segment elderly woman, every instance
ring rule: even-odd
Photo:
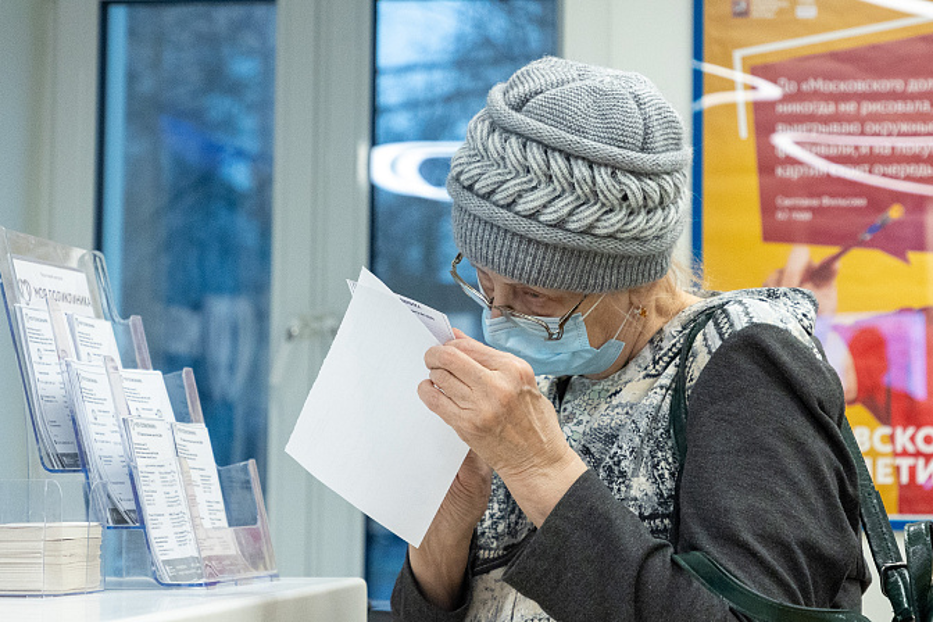
[[[868,575],[860,549],[856,469],[838,430],[845,413],[841,385],[811,337],[816,307],[810,294],[796,289],[748,290],[698,297],[680,288],[671,263],[672,250],[683,228],[689,155],[680,118],[649,81],[640,75],[546,57],[527,66],[489,92],[486,107],[470,122],[465,143],[453,159],[448,180],[458,254],[451,274],[482,308],[486,345],[462,335],[425,353],[430,377],[417,388],[424,403],[457,431],[472,449],[420,547],[411,547],[393,593],[393,612],[398,620],[710,621],[744,619],[675,562],[674,553],[702,550],[756,591],[775,599],[807,606],[858,609]],[[677,450],[671,423],[672,389],[679,370],[684,374],[688,403],[683,460]],[[465,259],[475,266],[479,282],[465,282],[456,271]],[[690,329],[701,316],[713,318],[687,343]]]

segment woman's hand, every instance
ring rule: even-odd
[[[419,547],[409,547],[409,559],[413,573],[424,596],[435,605],[447,610],[453,610],[459,606],[473,529],[486,510],[491,486],[491,469],[471,450],[463,463],[440,508]]]
[[[818,270],[816,265],[811,260],[809,247],[801,245],[794,245],[789,253],[786,265],[770,274],[763,284],[767,287],[798,287],[810,290],[817,299],[819,315],[834,315],[837,308],[837,294],[836,279],[838,272],[838,263],[834,262]]]
[[[498,473],[528,517],[540,526],[560,498],[587,467],[567,443],[552,405],[538,390],[533,371],[526,362],[510,354],[498,351],[468,337],[458,331],[458,338],[443,345],[430,348],[424,357],[430,377],[419,385],[418,392],[423,402],[453,428],[464,441],[491,467]]]

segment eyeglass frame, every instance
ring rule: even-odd
[[[547,341],[556,341],[561,339],[564,333],[564,327],[589,294],[585,294],[573,307],[558,319],[557,332],[552,331],[550,326],[541,318],[523,313],[505,305],[494,305],[494,298],[487,297],[484,293],[467,282],[458,273],[456,267],[464,258],[462,252],[457,254],[451,265],[450,273],[455,282],[463,289],[466,294],[477,302],[482,301],[490,311],[495,310],[510,318],[517,318],[532,322],[544,329],[547,334]]]

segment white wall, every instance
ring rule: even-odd
[[[33,215],[38,193],[37,174],[40,159],[38,141],[41,110],[41,92],[45,68],[43,47],[46,40],[45,17],[49,4],[42,0],[3,0],[0,4],[0,114],[0,226],[17,231],[31,231],[35,226]],[[5,316],[0,331],[0,473],[9,478],[25,477],[26,429],[23,391]]]
[[[0,155],[0,225],[17,230],[24,229],[29,191],[27,187],[33,155],[32,129],[37,123],[37,100],[39,59],[42,39],[41,18],[44,3],[25,0],[8,0],[0,4],[0,83],[3,87],[0,91]]]

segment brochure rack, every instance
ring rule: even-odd
[[[189,509],[199,556],[197,567],[190,570],[190,580],[175,581],[156,564],[150,563],[152,580],[161,585],[170,586],[174,585],[209,586],[221,583],[235,583],[274,578],[277,573],[267,516],[256,462],[251,459],[243,462],[216,468],[224,505],[226,527],[210,527],[189,496]],[[137,509],[140,525],[134,529],[126,529],[121,537],[123,572],[105,576],[106,587],[138,587],[140,578],[134,569],[146,565],[146,559],[152,560],[152,544],[146,533],[147,510],[137,493]],[[183,424],[203,424],[202,411],[192,369],[185,369],[165,375],[165,382],[173,407],[176,421]],[[190,492],[194,487],[191,474],[183,466],[181,473],[185,489]],[[139,470],[130,458],[134,486],[139,487]]]
[[[126,488],[117,491],[91,467],[87,434],[83,437],[72,416],[66,426],[48,416],[50,412],[61,412],[63,399],[74,405],[81,396],[67,365],[59,363],[60,341],[54,325],[67,313],[105,320],[111,324],[123,369],[152,370],[141,317],[121,318],[117,312],[103,255],[0,228],[0,285],[24,388],[29,442],[28,483],[0,482],[0,495],[6,486],[13,487],[10,496],[28,520],[8,520],[0,506],[0,522],[52,523],[45,517],[78,514],[84,522],[101,524],[99,579],[93,589],[202,586],[276,578],[277,574],[268,523],[256,466],[253,460],[223,467],[215,467],[223,502],[222,520],[209,521],[199,514],[195,496],[199,483],[183,458],[177,458],[183,493],[178,501],[194,535],[184,573],[167,572],[152,532],[153,517],[141,492],[141,469],[121,428],[122,445],[130,475],[132,500],[115,512],[115,498],[128,499]],[[192,369],[162,374],[176,422],[203,426],[203,416]],[[104,358],[119,423],[128,412],[114,361]],[[60,495],[58,505],[33,493],[34,486],[50,490],[67,485],[82,487],[83,495]],[[63,375],[58,393],[50,389],[51,359]]]
[[[51,432],[59,436],[50,438],[50,431],[43,428],[42,410],[54,405],[55,396],[43,391],[40,370],[36,369],[37,356],[30,356],[30,345],[27,341],[21,310],[49,301],[60,304],[64,310],[80,310],[89,316],[110,321],[125,366],[146,369],[151,368],[141,318],[135,315],[125,320],[117,316],[102,255],[95,251],[86,251],[0,228],[0,284],[17,359],[25,391],[27,412],[32,426],[36,453],[44,470],[53,473],[81,471],[77,450],[71,449],[66,438],[72,432],[63,427]]]

